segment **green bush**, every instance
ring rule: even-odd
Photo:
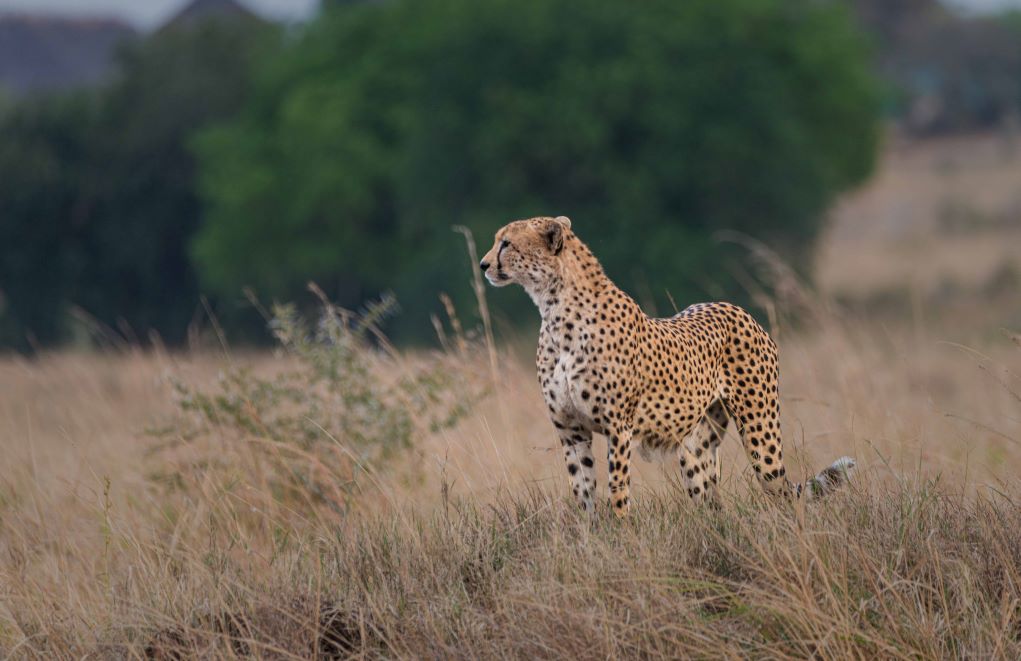
[[[257,368],[226,364],[213,390],[196,388],[179,379],[172,379],[182,414],[166,429],[152,431],[165,441],[154,448],[158,456],[174,467],[150,476],[170,490],[186,490],[191,486],[211,483],[228,491],[239,483],[259,485],[267,508],[293,507],[300,511],[307,505],[318,504],[340,516],[374,473],[385,470],[411,446],[413,438],[453,426],[484,393],[485,376],[472,366],[482,362],[471,358],[481,351],[480,343],[461,337],[457,349],[412,357],[393,350],[377,324],[396,310],[393,298],[385,297],[358,314],[329,304],[316,287],[323,305],[311,324],[290,305],[276,305],[268,324],[280,351]]]
[[[484,241],[509,219],[539,214],[567,214],[619,284],[665,312],[668,289],[678,302],[737,292],[731,269],[740,249],[713,239],[717,229],[735,230],[756,236],[794,260],[806,257],[833,196],[864,179],[873,165],[877,139],[878,98],[861,40],[839,4],[806,0],[651,0],[640,5],[613,0],[541,0],[525,3],[502,0],[396,0],[384,3],[340,4],[313,24],[266,66],[242,115],[201,135],[201,187],[210,214],[193,247],[204,280],[214,291],[233,297],[247,284],[270,296],[291,297],[311,277],[348,306],[392,288],[405,308],[406,329],[419,332],[439,290],[449,290],[458,303],[470,294],[465,277],[467,261],[450,226],[466,224]],[[528,304],[524,295],[499,297],[505,313]]]

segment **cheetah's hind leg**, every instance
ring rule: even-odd
[[[680,449],[680,466],[683,480],[689,496],[697,503],[709,501],[715,503],[717,486],[721,476],[721,469],[718,450],[728,422],[727,413],[722,403],[717,400],[708,407],[705,414],[684,440]]]

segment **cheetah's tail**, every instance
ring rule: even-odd
[[[838,459],[830,466],[822,471],[802,485],[796,485],[799,497],[804,491],[805,498],[810,500],[824,496],[838,489],[847,483],[856,463],[853,458],[845,456]]]

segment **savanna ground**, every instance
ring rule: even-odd
[[[683,495],[674,465],[637,464],[633,515],[618,522],[604,511],[589,521],[569,501],[564,468],[540,400],[527,351],[493,346],[444,319],[443,351],[407,355],[390,349],[349,317],[334,314],[319,329],[328,342],[306,343],[285,310],[276,326],[284,347],[276,353],[166,352],[65,353],[0,360],[0,653],[16,658],[153,658],[520,657],[1021,658],[1021,322],[1021,249],[1021,158],[1001,136],[890,148],[876,181],[842,205],[820,250],[814,294],[767,259],[757,271],[769,285],[768,325],[781,346],[783,427],[793,476],[806,476],[845,453],[861,465],[849,490],[809,506],[779,507],[760,498],[732,430],[724,444],[723,509],[696,510]]]

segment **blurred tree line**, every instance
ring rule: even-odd
[[[157,331],[167,343],[181,343],[192,319],[199,313],[199,280],[187,248],[204,215],[196,184],[197,164],[190,144],[196,132],[239,111],[247,97],[257,57],[278,43],[275,29],[254,21],[211,21],[200,26],[157,33],[144,42],[130,44],[121,55],[121,75],[109,87],[66,95],[36,97],[8,107],[0,119],[0,345],[22,349],[68,340],[74,326],[71,313],[76,310],[91,323],[132,341],[146,339],[149,331]]]
[[[874,164],[880,102],[863,39],[843,5],[812,0],[650,0],[639,7],[619,0],[486,0],[394,0],[364,3],[338,2],[299,32],[285,32],[248,21],[161,32],[125,53],[118,81],[96,92],[29,101],[5,110],[0,123],[0,344],[54,343],[69,337],[68,311],[79,308],[100,324],[130,336],[156,330],[167,343],[179,343],[200,310],[199,291],[209,292],[220,315],[235,332],[251,326],[238,304],[247,285],[263,297],[300,298],[307,280],[315,280],[340,304],[353,307],[384,290],[394,290],[404,309],[395,332],[406,339],[431,333],[426,314],[438,308],[437,293],[447,291],[468,311],[468,258],[451,225],[468,225],[482,245],[509,219],[539,214],[568,214],[616,280],[647,304],[669,313],[668,293],[682,306],[691,300],[737,295],[743,249],[714,238],[717,230],[735,230],[757,237],[800,263],[808,256],[826,208],[838,193],[863,180]],[[500,293],[498,305],[508,319],[530,304],[522,293]]]

